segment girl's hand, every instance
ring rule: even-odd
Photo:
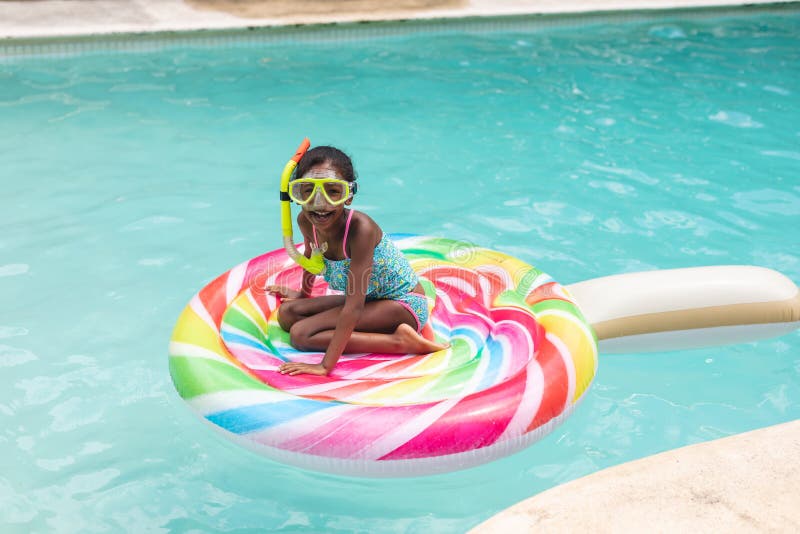
[[[302,291],[292,289],[285,286],[271,285],[266,288],[267,292],[274,295],[278,296],[285,300],[288,299],[297,299],[302,298]]]
[[[328,370],[321,364],[310,364],[295,362],[288,362],[282,364],[278,369],[281,374],[297,375],[298,374],[310,374],[324,376],[328,375]]]

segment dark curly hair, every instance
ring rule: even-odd
[[[295,178],[303,177],[311,168],[317,165],[328,162],[337,172],[341,178],[349,182],[353,182],[357,179],[353,166],[351,158],[341,150],[331,146],[317,146],[307,151],[305,155],[300,160],[296,169]]]

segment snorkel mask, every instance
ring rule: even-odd
[[[314,177],[309,175],[305,177],[290,181],[288,194],[292,201],[302,206],[309,204],[313,206],[322,205],[326,203],[332,206],[338,206],[345,203],[352,198],[356,190],[356,184],[334,177]]]
[[[291,214],[291,203],[292,197],[289,191],[289,185],[291,176],[298,163],[310,146],[309,138],[305,138],[294,155],[286,164],[282,173],[280,187],[281,219],[284,247],[289,257],[303,268],[313,274],[318,275],[324,272],[323,254],[328,246],[326,242],[320,248],[312,247],[311,257],[307,258],[297,250],[293,242],[293,228]],[[317,197],[316,192],[318,185],[314,183],[312,193],[308,195],[304,203]],[[323,185],[322,190],[325,197],[328,196]],[[303,199],[302,194],[298,198]],[[324,181],[330,179],[320,179]]]

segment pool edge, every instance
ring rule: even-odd
[[[586,531],[619,532],[656,530],[660,532],[791,531],[800,531],[800,511],[796,506],[796,485],[800,477],[800,419],[702,443],[686,446],[618,465],[552,488],[509,507],[472,529],[469,534],[545,531],[552,532],[571,532]]]
[[[419,23],[474,19],[507,18],[527,16],[570,18],[648,13],[652,16],[662,12],[672,13],[756,9],[797,9],[800,0],[786,0],[569,0],[565,2],[497,0],[467,0],[461,7],[422,10],[333,12],[322,15],[304,15],[245,18],[218,11],[193,8],[181,0],[142,0],[133,4],[111,0],[89,0],[64,8],[62,1],[42,0],[34,4],[20,1],[0,2],[0,42],[36,40],[63,40],[73,38],[126,36],[148,34],[167,34],[216,31],[227,32],[258,29],[315,28],[370,25],[377,23]]]

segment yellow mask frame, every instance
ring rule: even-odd
[[[292,201],[302,206],[316,201],[315,198],[318,194],[329,204],[333,206],[338,206],[346,202],[351,199],[355,189],[350,182],[336,178],[320,178],[306,177],[290,181],[289,186],[289,195]],[[303,186],[310,186],[311,190],[304,195],[299,193],[297,189]],[[329,185],[334,186],[329,192]]]

